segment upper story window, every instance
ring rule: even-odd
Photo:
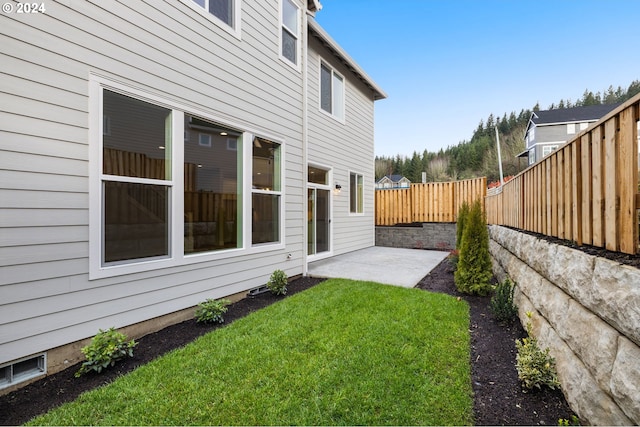
[[[320,109],[340,120],[344,120],[344,79],[326,64],[322,61],[320,68]]]
[[[568,124],[567,125],[567,134],[575,134],[576,132],[576,127],[575,123],[570,123]]]
[[[295,65],[298,65],[299,60],[298,55],[299,47],[300,31],[299,8],[296,3],[291,0],[281,0],[281,56]]]
[[[236,9],[240,0],[191,0],[229,26],[235,28]]]
[[[530,145],[534,143],[535,137],[535,127],[533,127],[529,129],[527,136],[527,141],[528,145]]]

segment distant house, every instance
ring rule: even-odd
[[[525,135],[526,149],[517,157],[528,157],[528,165],[532,165],[573,138],[580,132],[584,130],[592,123],[597,121],[620,104],[607,104],[605,105],[595,105],[561,109],[557,109],[533,112],[529,121]]]
[[[47,2],[45,14],[0,14],[0,32],[7,41],[0,53],[2,88],[0,171],[2,178],[0,211],[0,393],[80,361],[79,347],[100,329],[129,327],[133,338],[193,316],[193,307],[208,298],[241,297],[265,284],[274,270],[281,269],[290,277],[308,274],[308,262],[374,246],[374,102],[387,96],[312,17],[321,7],[315,0],[160,0],[152,2]]]
[[[376,189],[382,189],[405,188],[409,188],[411,181],[405,177],[401,175],[387,175],[379,179],[376,183]]]

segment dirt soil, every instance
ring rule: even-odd
[[[445,260],[420,282],[417,287],[431,291],[442,292],[465,299],[471,306],[471,361],[476,425],[557,425],[559,419],[570,419],[572,413],[560,391],[545,390],[525,393],[520,385],[515,367],[515,339],[523,337],[525,333],[519,323],[506,327],[499,324],[492,318],[488,309],[489,297],[465,297],[456,291],[453,279],[453,269],[449,260]],[[63,371],[46,377],[20,389],[0,397],[0,425],[18,425],[63,403],[73,400],[83,392],[101,386],[173,349],[183,346],[197,337],[271,304],[281,298],[265,293],[238,301],[230,306],[223,325],[203,325],[191,320],[180,323],[140,338],[133,357],[122,361],[99,374],[90,373],[78,378],[73,377],[80,365],[73,366]],[[323,280],[313,278],[299,278],[289,283],[287,296],[310,288]]]

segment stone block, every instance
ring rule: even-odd
[[[619,338],[618,350],[611,377],[611,390],[614,397],[627,416],[631,419],[635,425],[640,425],[640,348],[631,341],[623,337]]]
[[[618,330],[640,347],[640,269],[618,264],[608,259],[596,258],[593,274],[593,286],[589,289],[589,293],[585,295],[583,304],[587,305]]]

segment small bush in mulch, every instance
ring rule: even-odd
[[[498,321],[504,323],[511,323],[517,318],[518,312],[517,306],[514,303],[514,294],[515,286],[508,277],[507,279],[506,279],[495,287],[494,294],[491,298],[490,305],[491,312]]]

